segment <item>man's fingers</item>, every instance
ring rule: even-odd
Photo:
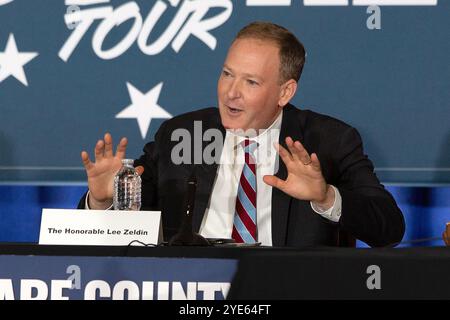
[[[96,144],[95,149],[95,160],[98,161],[102,159],[103,159],[104,155],[104,150],[105,144],[103,140],[99,140]]]
[[[316,153],[312,153],[311,156],[311,165],[316,169],[320,171],[321,171],[321,167],[320,162]]]
[[[293,159],[299,161],[305,165],[307,165],[311,164],[311,158],[307,151],[299,141],[294,142],[292,138],[290,137],[286,137],[286,144],[291,154]]]
[[[284,191],[285,183],[285,181],[275,176],[271,175],[266,175],[263,177],[263,181],[267,184],[271,186],[279,189],[282,191]]]
[[[281,158],[287,167],[293,160],[293,158],[289,151],[287,150],[282,146],[279,143],[275,142],[274,145],[275,148],[279,154]]]
[[[105,133],[104,138],[105,147],[104,156],[107,157],[113,157],[113,143],[111,134],[107,133]]]
[[[126,139],[125,137],[121,139],[117,147],[116,155],[119,159],[123,159],[125,158],[127,143],[127,137]]]
[[[299,159],[303,164],[307,165],[311,164],[311,157],[307,151],[304,147],[299,141],[295,141],[294,145],[295,153]]]
[[[144,167],[142,166],[138,166],[136,167],[135,168],[135,169],[138,174],[138,175],[142,175],[144,171]]]
[[[89,158],[89,156],[87,152],[86,151],[82,151],[81,154],[81,158],[84,166],[86,170],[89,170],[93,165]]]
[[[294,144],[294,142],[291,137],[286,137],[285,141],[286,145],[287,146],[291,156],[292,156],[292,159],[296,161],[299,161],[300,159],[298,151],[295,147]]]

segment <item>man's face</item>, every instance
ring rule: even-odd
[[[218,84],[218,98],[219,108],[222,124],[227,129],[240,129],[244,130],[253,129],[263,129],[269,127],[279,114],[282,108],[280,101],[282,87],[279,83],[279,70],[280,66],[279,49],[274,43],[257,39],[246,38],[235,40],[228,52]]]

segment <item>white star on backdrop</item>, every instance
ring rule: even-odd
[[[0,0],[0,6],[5,5],[13,1],[14,0]]]
[[[4,52],[0,52],[0,83],[10,76],[13,76],[23,84],[28,87],[27,79],[23,68],[25,64],[26,64],[36,57],[39,54],[36,52],[19,52],[15,40],[14,35],[10,33],[6,47]]]
[[[163,82],[161,82],[146,93],[144,94],[134,87],[134,86],[127,82],[127,86],[132,103],[114,117],[116,118],[125,119],[137,119],[142,138],[145,139],[148,130],[152,119],[155,118],[172,118],[172,115],[166,111],[160,106],[157,103],[163,84]]]

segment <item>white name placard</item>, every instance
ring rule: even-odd
[[[64,209],[43,209],[40,229],[39,244],[54,245],[110,245],[125,246],[130,244],[134,239],[146,244],[157,245],[162,241],[161,211],[140,211],[88,210]],[[143,245],[135,242],[130,245]]]

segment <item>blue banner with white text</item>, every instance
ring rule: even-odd
[[[114,257],[21,256],[5,255],[0,255],[0,300],[223,300],[228,293],[231,281],[237,268],[237,261],[228,259],[213,259]]]
[[[362,136],[368,156],[373,160],[377,174],[382,182],[422,185],[450,183],[450,63],[450,2],[441,0],[135,0],[0,0],[0,184],[23,183],[79,183],[86,180],[79,153],[85,149],[92,154],[95,143],[106,132],[111,132],[116,142],[124,135],[129,139],[128,158],[138,158],[145,142],[150,141],[162,122],[170,117],[204,107],[217,106],[216,85],[228,47],[238,30],[251,21],[264,20],[279,24],[293,31],[306,47],[307,57],[298,92],[292,103],[300,108],[309,109],[336,117],[357,128]]]

